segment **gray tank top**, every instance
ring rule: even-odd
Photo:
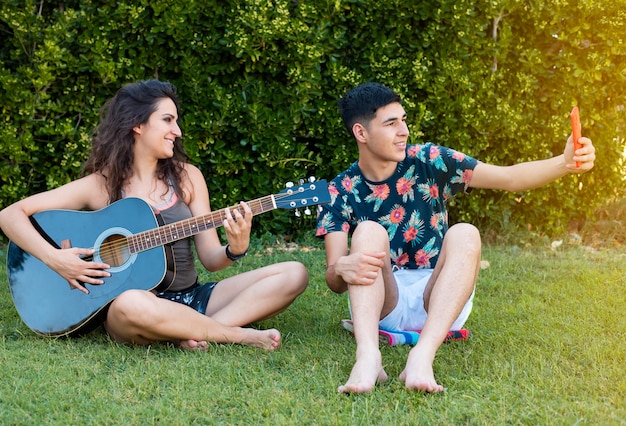
[[[175,266],[175,274],[173,282],[167,290],[170,291],[179,291],[187,289],[196,283],[198,277],[194,262],[195,261],[191,246],[191,237],[173,242],[172,247]],[[168,224],[193,217],[189,208],[172,190],[173,195],[164,205],[153,207],[156,213],[160,214],[165,224]]]

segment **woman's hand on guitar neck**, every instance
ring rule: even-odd
[[[233,254],[238,255],[246,252],[249,246],[250,241],[251,227],[253,214],[251,209],[247,203],[241,201],[240,205],[235,208],[225,209],[226,220],[224,220],[224,227],[230,250]]]

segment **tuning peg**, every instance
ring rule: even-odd
[[[322,206],[318,205],[316,209],[317,209],[317,212],[318,214],[322,212],[323,209]]]
[[[312,183],[316,181],[316,177],[314,176],[310,176],[308,179],[309,182]]]
[[[285,184],[286,188],[292,188],[294,185],[294,183],[289,181],[290,182],[288,182]]]
[[[300,211],[298,210],[300,209],[296,209],[294,214],[295,214],[296,217],[300,217],[301,215]]]
[[[304,214],[308,216],[312,215],[311,214],[311,210],[307,207],[304,211]]]
[[[304,183],[304,179],[299,179],[299,185],[303,185]]]

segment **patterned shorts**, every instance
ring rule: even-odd
[[[187,289],[180,291],[165,291],[156,293],[157,297],[166,299],[186,305],[192,308],[202,314],[205,314],[209,299],[213,290],[218,283],[216,282],[212,282],[201,285],[197,283]]]

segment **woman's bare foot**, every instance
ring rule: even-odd
[[[279,331],[274,329],[262,330],[258,330],[250,328],[238,328],[239,332],[241,333],[239,341],[233,341],[232,343],[256,347],[267,350],[275,350],[280,346],[281,340],[281,335]],[[200,341],[192,339],[180,340],[178,343],[181,348],[188,350],[192,350],[205,351],[210,347],[207,341]]]
[[[352,369],[349,379],[344,385],[338,387],[338,392],[349,393],[370,393],[374,387],[378,382],[384,382],[388,380],[388,377],[382,366],[382,360],[380,352],[366,356],[356,357],[358,358]]]
[[[205,341],[199,341],[191,339],[187,340],[183,340],[179,341],[179,346],[184,349],[187,350],[191,350],[204,351],[208,350],[209,344]]]
[[[280,346],[281,340],[281,335],[279,331],[275,329],[262,330],[258,330],[250,328],[243,328],[244,333],[244,337],[239,343],[243,345],[247,345],[268,350],[275,350]]]
[[[405,368],[400,375],[399,379],[404,382],[407,389],[428,392],[441,392],[445,389],[435,381],[432,363],[433,362],[428,360],[428,357],[422,357],[418,351],[414,351],[417,347],[411,350],[409,354]]]

